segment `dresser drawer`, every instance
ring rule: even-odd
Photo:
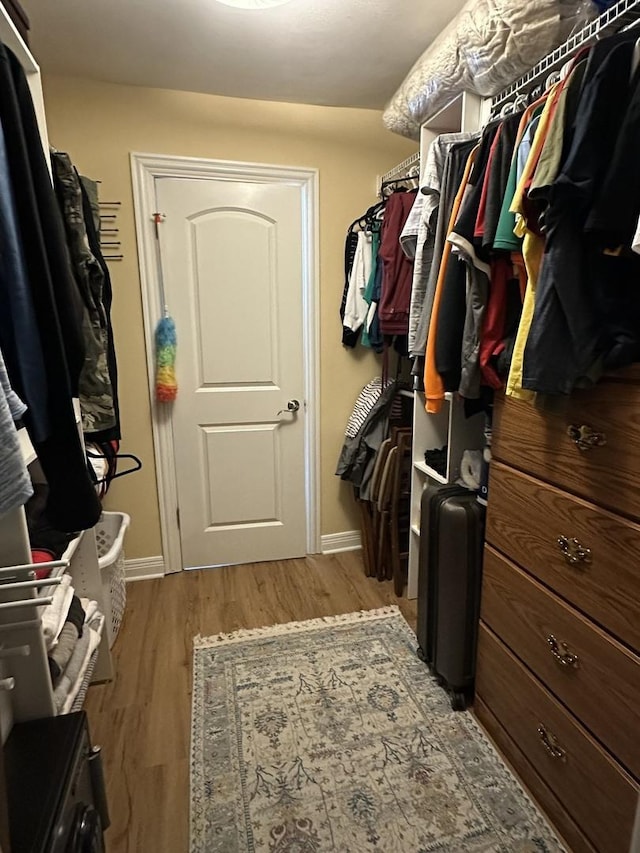
[[[640,650],[640,620],[637,615],[640,598],[640,525],[593,506],[580,499],[494,461],[491,467],[490,494],[487,521],[487,541],[519,564],[635,650]],[[561,536],[576,540],[591,551],[590,559],[569,563],[558,543]],[[575,546],[571,543],[569,557],[574,558]]]
[[[630,844],[639,790],[638,786],[608,754],[542,686],[485,625],[481,623],[479,635],[477,681],[476,689],[480,699],[491,711],[545,782],[563,804],[567,811],[600,853],[628,853]]]
[[[474,701],[473,712],[503,757],[521,780],[561,837],[569,846],[571,853],[596,853],[595,849],[555,795],[546,784],[505,730],[494,715],[476,694]]]
[[[482,619],[533,672],[636,777],[640,775],[640,659],[627,650],[558,598],[488,546],[484,556],[482,599]]]
[[[604,382],[589,391],[576,392],[568,399],[552,400],[554,407],[564,407],[562,412],[547,411],[530,404],[500,397],[496,402],[494,424],[493,453],[494,457],[604,506],[633,517],[640,517],[640,387],[626,383]],[[578,427],[586,426],[595,433],[604,437],[606,444],[581,451],[566,432],[571,425]]]

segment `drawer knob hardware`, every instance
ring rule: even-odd
[[[540,724],[537,730],[543,745],[546,750],[553,759],[565,762],[566,760],[566,751],[559,746],[557,739],[552,733],[548,731],[544,725]]]
[[[560,665],[567,667],[578,667],[579,659],[577,655],[570,652],[566,643],[558,641],[554,635],[549,635],[547,641],[553,655]]]
[[[590,564],[592,561],[592,554],[591,549],[582,545],[578,539],[560,535],[557,540],[558,547],[563,554],[568,564],[575,565],[583,563]]]
[[[590,450],[595,447],[600,447],[606,445],[607,439],[605,433],[597,432],[587,425],[570,425],[567,430],[568,435],[579,450],[585,452]]]

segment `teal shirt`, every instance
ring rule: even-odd
[[[380,233],[379,228],[372,229],[372,240],[371,244],[372,258],[371,271],[364,294],[364,299],[368,306],[372,305],[378,260],[378,252],[380,244]],[[361,337],[361,342],[363,346],[371,348],[371,345],[365,321]]]
[[[494,249],[518,252],[522,248],[522,239],[513,234],[516,223],[516,216],[510,209],[518,184],[518,154],[522,145],[526,145],[528,138],[527,131],[525,131],[519,145],[514,152],[500,215],[493,244]],[[527,130],[539,117],[544,107],[542,104],[532,115]]]

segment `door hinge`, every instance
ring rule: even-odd
[[[178,529],[181,530],[180,510],[178,506],[176,509],[176,518]]]

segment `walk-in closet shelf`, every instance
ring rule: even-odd
[[[4,742],[14,722],[20,722],[55,714],[53,691],[41,621],[42,609],[51,601],[51,597],[64,572],[70,573],[76,594],[96,601],[101,612],[106,613],[94,529],[85,531],[71,542],[60,560],[45,564],[32,564],[25,509],[21,507],[0,517],[0,734]],[[0,3],[0,39],[16,56],[24,68],[34,102],[43,148],[49,163],[49,147],[39,66],[15,27],[4,6]],[[93,680],[111,679],[112,671],[107,632],[103,630],[100,643],[93,659]],[[35,482],[43,482],[43,476],[34,449],[25,430],[20,430],[19,437],[23,458]],[[35,580],[35,570],[49,566],[52,577],[42,582]],[[80,431],[80,408],[77,399],[74,404],[77,425]],[[85,686],[79,696],[87,691]]]
[[[415,391],[412,458],[413,464],[411,498],[411,526],[407,594],[409,598],[416,598],[418,593],[418,574],[420,539],[420,506],[423,489],[432,481],[440,484],[455,483],[459,477],[462,458],[465,450],[481,449],[483,445],[484,415],[478,415],[468,420],[465,416],[463,403],[457,395],[447,392],[442,410],[436,414],[428,414],[425,409],[425,397],[423,392]],[[486,110],[481,98],[473,95],[464,94],[448,105],[423,126],[421,134],[421,169],[426,162],[428,149],[434,138],[441,133],[478,130],[482,123],[482,117]],[[425,451],[447,447],[446,471],[438,472],[425,462]]]

